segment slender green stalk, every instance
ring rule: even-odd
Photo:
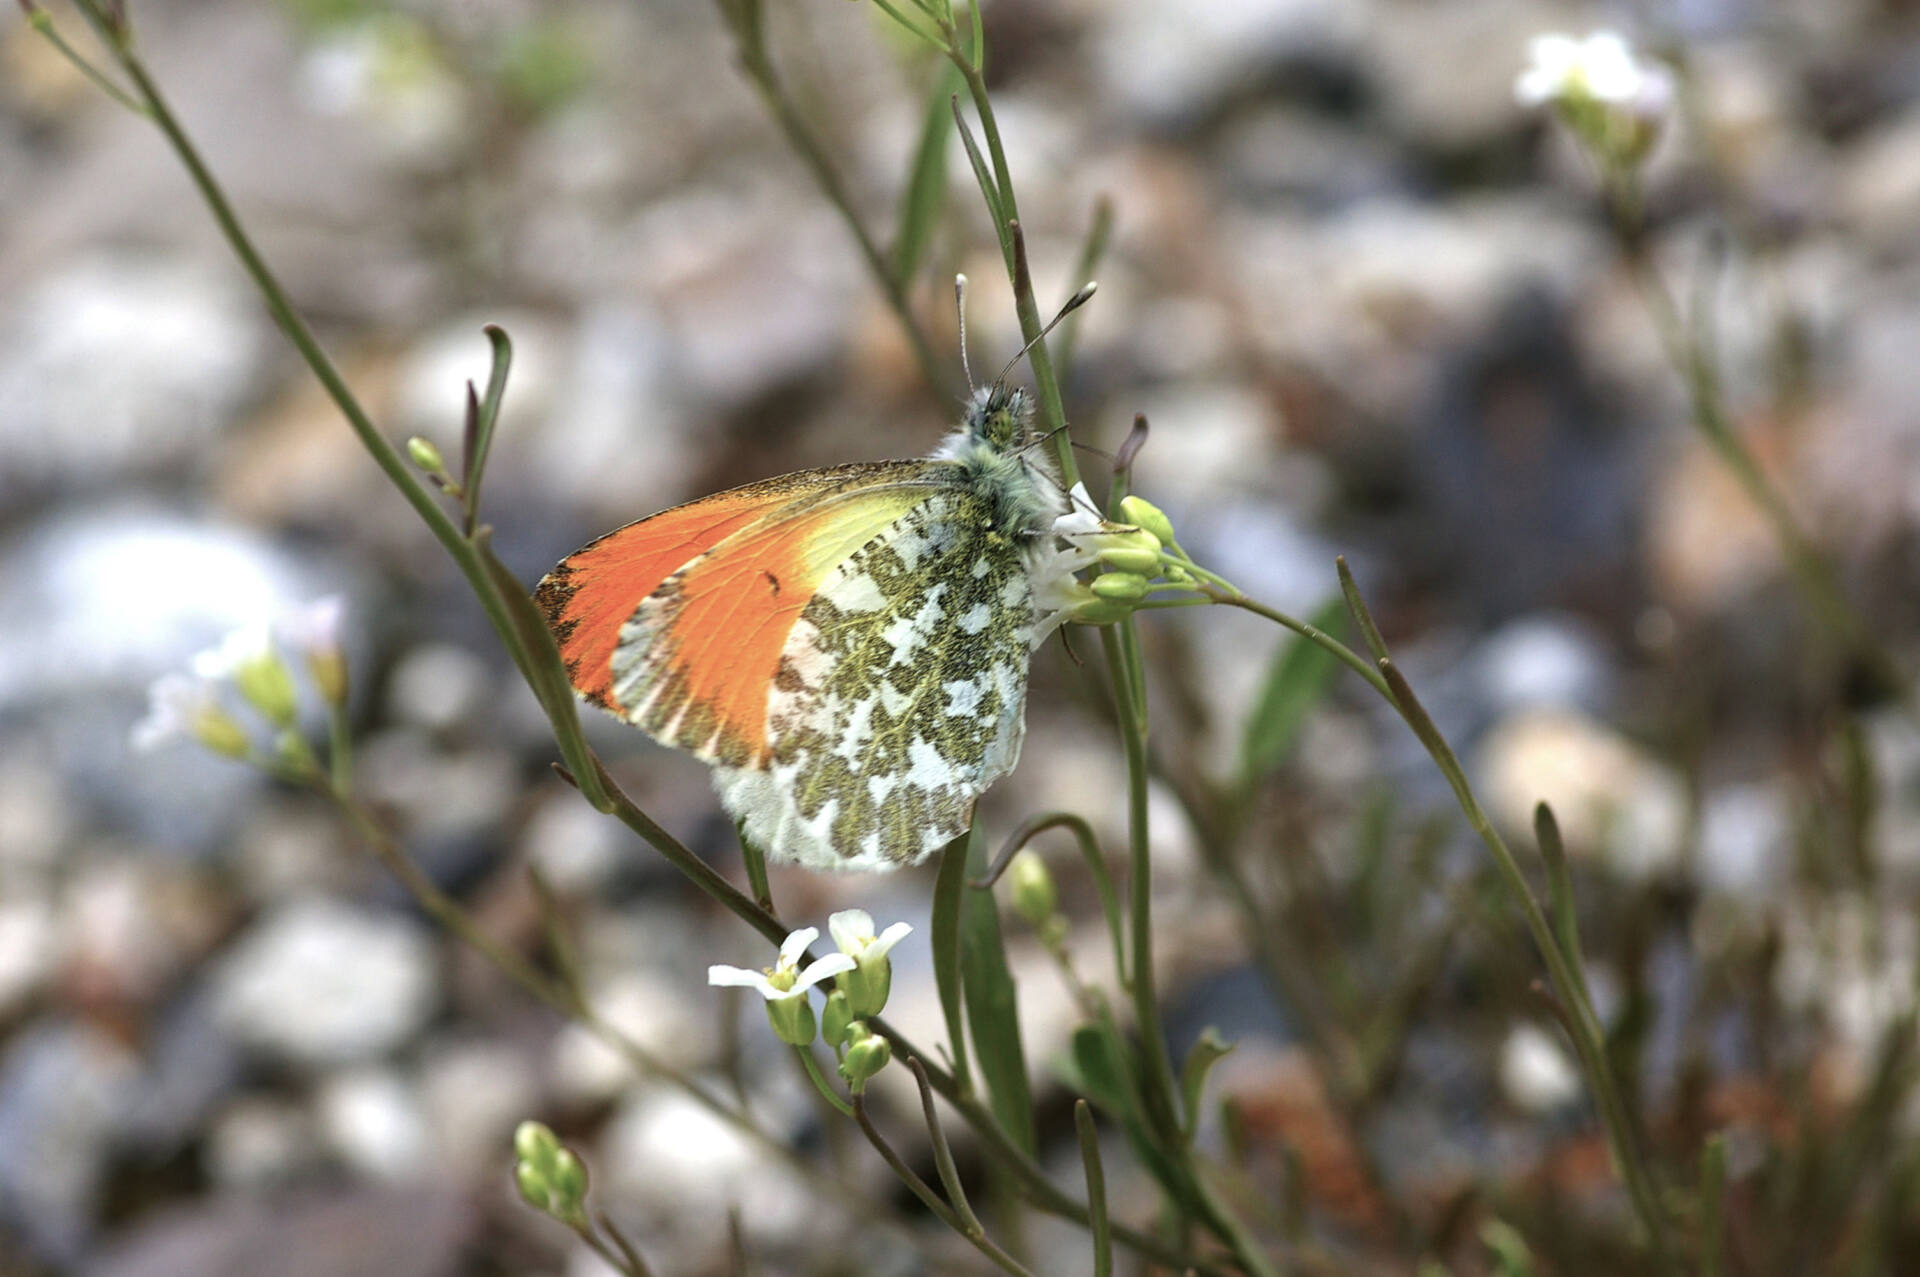
[[[1420,741],[1448,783],[1471,827],[1488,849],[1550,974],[1552,986],[1568,1007],[1575,1047],[1584,1065],[1617,1167],[1645,1231],[1656,1269],[1665,1275],[1675,1272],[1660,1195],[1607,1057],[1603,1032],[1591,1003],[1583,973],[1573,966],[1514,856],[1476,798],[1460,763],[1391,658],[1343,560],[1338,564],[1342,586],[1364,635],[1376,652],[1388,700]]]
[[[139,115],[151,115],[146,107],[130,96],[74,48],[57,29],[50,14],[36,3],[23,3],[28,22],[35,32],[47,40],[56,51],[88,80],[120,106]],[[107,36],[109,44],[116,42]]]
[[[1668,362],[1686,390],[1691,423],[1765,519],[1800,590],[1823,625],[1894,694],[1910,707],[1916,705],[1913,683],[1847,599],[1833,565],[1806,530],[1733,423],[1727,406],[1712,334],[1704,308],[1690,324],[1660,276],[1639,236],[1640,201],[1634,181],[1607,181],[1609,205],[1622,255],[1656,330]]]
[[[720,5],[734,33],[740,67],[825,198],[832,204],[853,238],[874,279],[907,338],[923,378],[931,392],[944,404],[949,398],[949,383],[905,292],[906,282],[895,275],[884,253],[854,206],[853,198],[828,152],[786,91],[766,49],[756,4],[751,17],[736,18],[732,6]]]
[[[897,1154],[873,1125],[863,1100],[856,1096],[853,1103],[854,1117],[869,1141],[894,1173],[927,1208],[1010,1277],[1033,1277],[1030,1271],[988,1238],[975,1217],[970,1224],[951,1207]]]
[[[1094,1277],[1112,1277],[1112,1243],[1108,1225],[1105,1180],[1097,1133],[1089,1104],[1085,1099],[1075,1099],[1074,1118],[1087,1186],[1091,1219],[1090,1229],[1094,1244]]]
[[[796,1046],[792,1049],[800,1061],[806,1074],[821,1097],[843,1116],[850,1117],[854,1115],[852,1106],[840,1096],[822,1072],[812,1051],[807,1047]]]

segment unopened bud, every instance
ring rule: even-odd
[[[245,728],[227,712],[216,705],[209,704],[198,709],[193,713],[189,725],[190,734],[199,744],[213,752],[236,759],[246,757],[252,750],[251,737]]]
[[[891,1059],[892,1048],[888,1039],[869,1030],[863,1021],[857,1021],[849,1027],[851,1041],[838,1070],[856,1095],[862,1092],[867,1081],[880,1072]]]
[[[1141,532],[1134,535],[1152,543],[1151,548],[1138,544],[1125,544],[1104,546],[1098,550],[1098,560],[1118,571],[1149,577],[1155,574],[1161,567],[1161,549],[1157,539],[1146,533]]]
[[[1036,928],[1042,927],[1057,912],[1057,891],[1049,869],[1042,858],[1029,848],[1017,854],[1008,871],[1011,883],[1011,899],[1014,910],[1021,918]]]
[[[420,436],[412,436],[407,442],[408,455],[415,465],[424,472],[434,475],[442,475],[446,473],[444,460],[437,446],[427,438]]]
[[[836,1047],[844,1045],[849,1041],[848,1029],[856,1019],[844,988],[836,990],[827,997],[821,1019],[821,1036],[828,1045]]]
[[[1120,517],[1125,521],[1153,535],[1162,546],[1175,544],[1177,540],[1170,520],[1158,507],[1138,496],[1130,494],[1122,499],[1119,506]]]
[[[1097,597],[1111,601],[1128,602],[1137,601],[1145,596],[1149,583],[1146,577],[1129,572],[1108,572],[1095,577],[1091,583],[1091,588]]]

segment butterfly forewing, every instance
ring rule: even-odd
[[[877,468],[868,463],[788,474],[704,497],[627,525],[601,537],[566,558],[538,584],[535,597],[555,635],[575,689],[594,704],[624,716],[625,710],[613,701],[611,661],[622,631],[637,606],[670,576],[736,532],[806,503],[808,498],[853,484]]]
[[[611,658],[611,698],[627,718],[660,740],[708,761],[734,766],[762,766],[773,744],[768,731],[768,699],[792,630],[821,584],[844,560],[937,492],[946,468],[930,462],[900,462],[869,468],[851,485],[839,485],[804,496],[738,531],[671,574],[631,611]]]
[[[769,853],[825,867],[879,868],[918,860],[966,830],[977,795],[1015,765],[1024,728],[1024,698],[1032,625],[1028,574],[1021,546],[993,528],[990,506],[969,490],[955,485],[912,508],[826,575],[792,628],[776,673],[767,717],[771,756],[761,768],[722,768],[718,783],[728,805]]]

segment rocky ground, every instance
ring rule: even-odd
[[[343,593],[362,784],[431,875],[513,945],[538,946],[530,864],[554,884],[602,1011],[680,1070],[744,1078],[771,1127],[816,1148],[822,1127],[755,1014],[704,987],[708,962],[760,963],[762,947],[553,775],[546,726],[454,570],[356,444],[267,318],[157,135],[101,97],[18,20],[0,20],[0,1171],[0,1273],[114,1275],[596,1273],[599,1262],[514,1201],[507,1173],[514,1122],[542,1116],[588,1152],[598,1191],[667,1275],[728,1271],[730,1205],[767,1272],[945,1273],[976,1261],[928,1232],[872,1226],[525,996],[421,917],[323,803],[188,746],[131,751],[148,684],[236,626]],[[1529,37],[1627,15],[1543,0],[1001,0],[986,12],[993,84],[1043,297],[1064,298],[1097,198],[1116,219],[1066,391],[1078,438],[1111,449],[1141,412],[1154,430],[1136,475],[1196,556],[1270,604],[1309,614],[1335,596],[1334,555],[1353,562],[1406,666],[1503,827],[1525,832],[1536,799],[1553,800],[1576,858],[1602,1013],[1630,1019],[1648,1108],[1768,1132],[1798,1105],[1839,1113],[1867,1087],[1884,1031],[1912,1006],[1920,852],[1920,726],[1857,684],[1796,594],[1766,525],[1695,433],[1579,154],[1511,95]],[[143,50],[282,278],[387,431],[457,445],[464,380],[486,375],[485,322],[508,328],[517,356],[487,498],[500,553],[528,584],[580,542],[682,498],[801,466],[926,451],[954,412],[928,389],[842,226],[738,74],[716,10],[702,3],[134,0]],[[1858,3],[1641,5],[1649,46],[1683,59],[1682,117],[1651,157],[1647,253],[1717,330],[1734,414],[1877,634],[1911,669],[1920,643],[1920,31],[1905,5]],[[1226,776],[1277,635],[1248,616],[1183,614],[1148,626],[1172,781],[1155,808],[1170,1032],[1182,1046],[1209,1022],[1241,1043],[1220,1084],[1305,1159],[1319,1228],[1375,1271],[1396,1272],[1362,1151],[1409,1202],[1437,1203],[1473,1181],[1610,1192],[1569,1058],[1527,991],[1532,957],[1493,907],[1441,949],[1358,1151],[1328,1110],[1295,1007],[1269,1002],[1177,801],[1179,778]],[[1420,747],[1355,683],[1314,708],[1293,758],[1260,788],[1250,872],[1298,934],[1296,957],[1368,1013],[1398,985],[1409,950],[1482,869]],[[864,5],[769,4],[776,58],[886,241],[933,74]],[[996,832],[1041,806],[1080,809],[1120,848],[1123,768],[1071,658],[1040,653],[1025,761],[984,808]],[[945,278],[967,271],[974,366],[997,366],[1018,344],[1005,281],[957,147],[951,201],[913,297],[959,384]],[[700,767],[598,717],[590,735],[649,813],[731,874],[738,855]],[[876,878],[775,877],[784,914],[809,922],[851,905],[925,926],[931,871]],[[1071,1010],[1052,969],[1023,934],[1014,945],[1033,1059],[1060,1053]],[[894,1020],[924,1040],[941,1036],[925,943],[897,949]],[[1373,892],[1367,840],[1404,850],[1431,824],[1436,851],[1406,898]],[[1084,1271],[1083,1242],[1036,1221],[1042,1272]],[[1064,845],[1057,863],[1097,969],[1098,915]],[[1071,1130],[1050,1107],[1049,1164],[1077,1175]],[[1145,1184],[1119,1173],[1115,1206],[1151,1213]],[[884,1174],[852,1155],[852,1177],[884,1195]]]

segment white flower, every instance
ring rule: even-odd
[[[131,741],[134,749],[148,751],[175,739],[191,739],[195,722],[200,714],[215,707],[213,686],[208,681],[176,673],[163,676],[149,686],[149,712],[132,728]]]
[[[247,753],[251,745],[245,731],[218,703],[215,686],[208,680],[176,673],[163,676],[149,686],[149,713],[131,729],[131,742],[136,751],[149,751],[175,739],[193,740],[214,751],[238,757]]]
[[[1069,511],[1057,517],[1052,528],[1054,535],[1064,538],[1106,531],[1109,526],[1092,500],[1083,482],[1076,482],[1069,494]]]
[[[288,649],[308,655],[337,652],[340,646],[340,629],[344,606],[342,597],[336,594],[323,597],[277,620],[273,627],[274,634]]]
[[[803,970],[797,968],[800,959],[819,934],[818,928],[809,927],[792,932],[783,943],[775,966],[759,972],[725,965],[709,966],[708,981],[710,986],[755,988],[771,1003],[801,997],[814,985],[825,979],[843,974],[854,969],[856,960],[844,953],[836,953],[815,961]]]
[[[1664,115],[1672,101],[1674,86],[1672,73],[1665,65],[1640,59],[1624,38],[1614,31],[1601,30],[1582,39],[1560,33],[1535,36],[1528,45],[1529,64],[1515,80],[1515,97],[1525,107],[1593,101],[1643,120],[1654,120]]]
[[[229,632],[216,647],[198,653],[191,659],[191,668],[201,679],[217,681],[234,678],[242,671],[265,659],[271,659],[273,651],[269,627],[264,623],[252,623]]]
[[[829,932],[841,953],[858,961],[874,961],[883,957],[913,930],[911,925],[903,921],[892,924],[876,937],[872,916],[864,910],[853,909],[833,913],[829,918]]]

